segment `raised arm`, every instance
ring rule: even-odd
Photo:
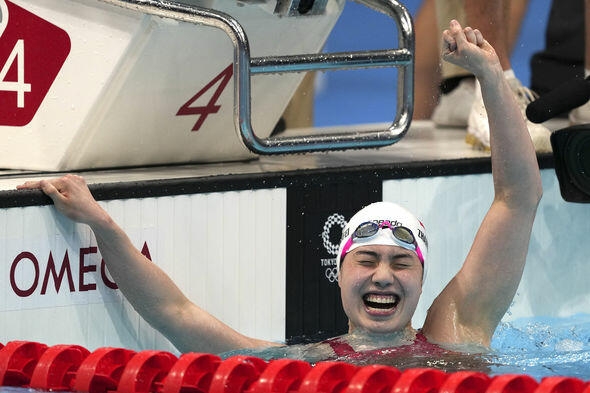
[[[535,151],[521,113],[505,79],[495,51],[479,32],[468,27],[463,29],[457,21],[451,21],[449,29],[443,32],[443,59],[472,71],[479,81],[490,125],[490,134],[492,173],[494,188],[494,199],[477,233],[473,244],[461,269],[436,299],[428,312],[423,331],[430,340],[442,343],[454,344],[469,343],[488,346],[495,329],[511,303],[520,282],[525,263],[532,227],[538,204],[542,195],[542,186]]]
[[[142,317],[167,337],[181,352],[203,352],[218,353],[236,349],[268,346],[274,344],[244,336],[223,323],[190,301],[173,282],[163,270],[149,260],[134,247],[129,238],[92,196],[83,178],[72,174],[61,178],[36,182],[28,182],[16,188],[23,189],[39,188],[52,199],[58,211],[75,221],[89,225],[95,235],[100,251],[109,271],[120,290]]]

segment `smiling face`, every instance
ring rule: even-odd
[[[340,270],[339,283],[344,310],[350,320],[350,331],[360,328],[372,333],[392,333],[410,328],[411,319],[416,309],[421,292],[423,270],[420,261],[415,253],[402,247],[386,245],[365,245],[357,248],[347,254],[342,262]]]

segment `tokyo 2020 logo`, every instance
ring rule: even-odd
[[[331,258],[321,260],[321,266],[326,268],[324,273],[327,280],[332,283],[337,282],[337,272],[336,259],[339,247],[339,241],[336,243],[331,242],[334,237],[333,227],[336,227],[337,231],[336,238],[340,239],[341,230],[346,226],[347,222],[343,215],[337,213],[333,213],[327,218],[324,224],[322,234],[322,239],[323,245],[329,255],[334,256]]]

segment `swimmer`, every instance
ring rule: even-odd
[[[512,300],[520,281],[525,263],[533,222],[542,193],[542,187],[535,152],[521,112],[505,79],[496,53],[478,30],[462,26],[454,19],[443,33],[443,59],[469,70],[477,77],[481,85],[491,130],[491,157],[493,172],[494,198],[461,269],[434,301],[428,311],[423,327],[417,331],[410,324],[420,296],[425,273],[429,264],[426,233],[420,222],[396,204],[380,203],[365,207],[351,219],[344,231],[339,253],[339,282],[343,307],[349,319],[349,334],[342,338],[334,339],[314,345],[316,352],[331,357],[341,352],[366,350],[368,341],[391,347],[413,344],[428,347],[436,344],[441,346],[470,345],[488,347],[493,333]],[[123,231],[93,198],[84,180],[80,176],[69,175],[56,179],[27,182],[18,189],[39,188],[53,200],[57,210],[74,221],[87,224],[94,233],[102,256],[121,291],[144,319],[161,332],[182,352],[198,352],[221,353],[234,350],[275,346],[279,344],[245,336],[220,321],[187,298],[165,273],[136,249]]]

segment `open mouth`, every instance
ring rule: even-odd
[[[369,293],[363,296],[363,300],[366,307],[369,312],[380,313],[388,313],[394,311],[399,301],[399,297],[396,295],[389,295]]]

